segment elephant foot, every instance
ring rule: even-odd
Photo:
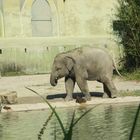
[[[116,96],[118,95],[112,95],[111,98],[113,98],[113,99],[118,97]]]
[[[118,91],[116,94],[116,92],[112,94],[111,97],[112,98],[117,98],[118,94]]]
[[[69,101],[73,100],[72,96],[68,95],[65,97],[65,101]]]
[[[103,96],[103,98],[112,98],[113,99],[118,97],[116,95],[112,95],[111,97],[104,93]]]
[[[91,97],[88,93],[86,96],[85,94],[85,99],[86,101],[90,101],[91,99]]]

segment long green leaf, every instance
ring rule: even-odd
[[[39,132],[38,136],[38,140],[42,140],[42,136],[44,133],[44,129],[45,131],[46,127],[51,119],[54,113],[53,110],[47,119],[44,123],[40,131]]]
[[[97,105],[89,109],[85,112],[74,122],[73,127],[80,121],[83,117],[93,109],[100,105],[100,104]]]
[[[72,138],[72,134],[73,128],[83,117],[93,109],[98,106],[101,104],[99,104],[89,109],[85,112],[74,122],[75,115],[75,111],[74,110],[73,114],[70,126],[68,131],[66,135],[65,136],[64,140],[71,140]]]
[[[56,112],[54,107],[52,107],[52,105],[41,95],[32,89],[28,87],[24,87],[27,89],[33,92],[39,96],[40,96],[42,100],[43,100],[47,103],[50,108],[54,113],[59,123],[61,128],[64,135],[65,137],[66,133],[66,132],[62,122],[57,112]]]
[[[71,140],[72,138],[73,127],[75,116],[75,109],[72,116],[72,118],[71,123],[68,131],[64,138],[64,140]]]
[[[55,122],[54,134],[54,140],[56,140],[57,136],[56,135],[56,124]]]
[[[129,138],[129,140],[132,140],[134,132],[138,118],[140,109],[140,104],[139,104],[135,117],[131,131]]]

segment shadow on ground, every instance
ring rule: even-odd
[[[58,94],[48,95],[46,98],[46,99],[51,100],[52,99],[65,98],[66,97],[66,93],[60,93]],[[101,92],[90,92],[90,95],[94,97],[103,97],[103,93]],[[79,92],[77,93],[73,93],[73,98],[76,99],[78,97],[84,97],[84,94]]]
[[[38,96],[32,96],[30,97],[24,97],[18,98],[18,104],[27,104],[34,103],[38,103],[45,102]],[[57,94],[46,95],[48,96],[44,95],[43,96],[43,97],[50,101],[63,101],[66,96],[66,93],[55,93]],[[89,94],[93,97],[102,97],[103,95],[103,93],[99,92],[92,92]],[[73,98],[76,99],[78,98],[76,97],[83,97],[85,96],[81,93],[79,92],[77,93],[73,93]]]

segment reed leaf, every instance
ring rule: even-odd
[[[140,103],[139,106],[138,106],[136,114],[134,120],[133,124],[129,138],[129,140],[132,140],[133,138],[134,132],[138,118],[140,110]]]
[[[72,116],[72,118],[71,123],[68,131],[64,138],[64,140],[71,140],[72,138],[73,129],[74,125],[72,124],[74,124],[75,114],[75,109]]]
[[[45,131],[46,127],[51,119],[54,113],[53,110],[51,113],[43,125],[43,126],[39,132],[38,136],[38,140],[41,140],[42,138],[43,133],[44,135],[44,129]]]
[[[85,112],[75,121],[75,109],[72,116],[72,118],[68,131],[65,130],[67,129],[65,129],[63,124],[58,114],[53,106],[41,95],[32,89],[28,87],[24,87],[27,89],[33,92],[39,96],[39,98],[40,96],[42,100],[46,102],[52,111],[52,113],[54,113],[59,123],[63,133],[64,137],[64,139],[62,140],[71,140],[72,138],[73,128],[83,117],[93,109],[100,105],[100,104],[97,105],[89,109]],[[54,138],[56,140],[56,134]]]
[[[27,89],[33,92],[39,96],[40,96],[42,100],[46,102],[50,108],[54,113],[59,123],[62,130],[64,137],[66,135],[66,131],[62,122],[58,114],[53,106],[41,95],[32,89],[28,87],[24,87]]]
[[[65,140],[71,140],[72,138],[72,134],[73,128],[83,117],[93,109],[98,106],[99,106],[99,104],[89,109],[80,116],[76,121],[74,120],[75,116],[75,112],[74,110],[73,114],[70,126],[68,131],[64,139]]]
[[[100,104],[97,105],[89,109],[85,112],[74,122],[73,127],[80,121],[83,117],[93,109],[100,105]]]

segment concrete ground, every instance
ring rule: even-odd
[[[55,105],[60,107],[64,106],[63,107],[71,105],[75,105],[75,101],[72,101],[68,103],[66,103],[63,99],[56,95],[60,95],[64,96],[65,90],[64,79],[61,79],[56,87],[52,87],[49,82],[49,78],[50,76],[49,74],[45,74],[43,75],[31,75],[21,76],[5,77],[1,77],[0,82],[0,95],[4,93],[15,91],[17,92],[19,106],[18,104],[18,108],[17,105],[10,105],[14,108],[15,106],[17,107],[17,111],[23,110],[27,110],[42,109],[46,108],[46,104],[42,104],[42,100],[33,92],[25,88],[26,87],[28,87],[32,89],[41,95],[45,97],[50,96],[54,97],[58,97],[52,100],[49,100]],[[120,91],[133,91],[140,90],[140,82],[134,81],[126,81],[121,79],[115,78],[114,81],[115,84],[117,89]],[[90,104],[108,102],[126,102],[128,99],[128,103],[130,101],[140,101],[140,97],[123,97],[123,101],[120,97],[116,99],[105,99],[93,97],[92,100],[92,101],[86,103],[86,104]],[[96,95],[103,93],[103,89],[102,84],[95,81],[88,81],[89,90],[95,93],[96,93]],[[77,84],[74,91],[76,93],[80,92],[79,87],[78,89]],[[28,108],[29,106],[30,103],[31,108]]]

